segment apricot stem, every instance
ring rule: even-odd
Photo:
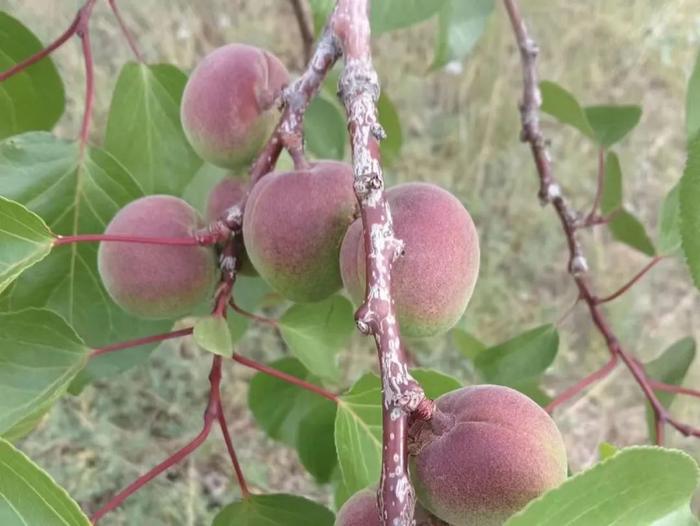
[[[251,368],[269,376],[273,377],[294,385],[323,397],[335,403],[339,403],[339,398],[336,394],[316,385],[289,374],[283,372],[235,353],[231,356],[233,360],[247,367]]]
[[[595,300],[597,304],[607,303],[616,299],[625,293],[643,277],[658,263],[665,257],[663,256],[655,256],[635,275],[625,284],[616,291],[602,298],[596,298]]]
[[[242,496],[244,499],[248,499],[251,495],[248,487],[236,453],[233,444],[226,421],[222,403],[219,399],[218,410],[218,420],[220,427],[228,453],[232,462]]]
[[[113,242],[134,243],[179,246],[197,246],[215,244],[209,240],[195,237],[176,238],[158,237],[112,234],[82,234],[78,235],[63,236],[57,235],[52,246],[58,246],[75,243],[92,242]]]
[[[173,331],[149,336],[117,343],[98,348],[94,348],[90,354],[90,358],[94,358],[98,356],[116,351],[139,346],[147,344],[185,336],[192,334],[194,328],[192,327],[182,329]]]
[[[143,63],[145,62],[133,36],[122,17],[119,9],[115,0],[109,0],[109,4],[125,37],[127,42],[138,62]]]

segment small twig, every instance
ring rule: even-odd
[[[659,382],[653,380],[649,383],[653,389],[657,391],[661,391],[678,394],[686,395],[696,397],[700,397],[700,390],[697,390],[676,385]]]
[[[118,8],[116,0],[109,0],[109,4],[126,39],[128,44],[132,51],[138,62],[143,63],[145,62],[141,53],[132,34],[129,30],[125,22],[122,17],[119,9]]]
[[[565,403],[594,383],[604,378],[614,370],[618,362],[618,357],[615,353],[604,366],[591,373],[572,386],[567,389],[555,397],[544,409],[549,413],[553,413],[557,407]]]
[[[618,289],[618,290],[611,294],[602,298],[596,298],[595,301],[598,304],[603,304],[615,300],[629,290],[633,286],[643,277],[658,263],[665,257],[661,256],[655,256],[634,276],[624,285]]]
[[[235,472],[241,493],[243,498],[246,499],[250,498],[251,494],[248,487],[241,467],[236,454],[227,424],[221,400],[219,400],[218,411],[218,420],[225,444]]]
[[[191,335],[193,331],[192,327],[186,328],[169,332],[160,334],[152,335],[145,337],[117,343],[98,348],[93,349],[90,354],[90,358],[94,358],[101,355],[129,348],[131,348],[147,344]]]
[[[307,19],[301,0],[290,0],[301,35],[303,50],[303,54],[305,62],[309,61],[313,47],[314,37],[312,29]]]
[[[232,359],[236,362],[270,376],[294,385],[323,397],[335,403],[339,401],[338,395],[312,383],[303,380],[295,376],[283,372],[263,364],[237,354],[233,354]]]
[[[60,47],[73,36],[75,35],[82,16],[82,12],[91,1],[89,0],[78,11],[70,25],[59,37],[45,48],[5,71],[0,72],[0,82],[4,81],[16,74],[26,69],[44,58]]]
[[[277,321],[273,319],[257,315],[248,311],[243,309],[237,305],[232,298],[229,303],[229,304],[234,311],[240,315],[247,318],[257,322],[269,325],[273,327],[278,328],[279,325]]]
[[[81,45],[83,54],[85,69],[85,78],[86,82],[84,112],[79,136],[80,140],[80,154],[81,160],[88,141],[93,109],[94,97],[94,63],[92,55],[89,32],[89,20],[96,0],[89,0],[81,11],[78,24],[76,28],[76,33],[81,40]]]
[[[111,242],[134,243],[173,246],[197,246],[214,244],[216,240],[193,237],[174,238],[111,234],[82,234],[78,235],[62,236],[60,235],[56,236],[52,246],[58,246],[76,243],[93,242]]]

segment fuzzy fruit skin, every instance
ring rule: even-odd
[[[194,149],[204,160],[225,168],[236,168],[248,163],[256,156],[271,133],[279,117],[279,112],[274,103],[274,98],[289,81],[289,74],[284,65],[272,54],[262,49],[244,44],[232,43],[216,49],[202,59],[191,75],[186,85],[181,102],[181,118],[186,136]]]
[[[377,491],[367,488],[356,493],[345,502],[338,512],[334,526],[382,526],[377,503]],[[435,517],[431,515],[417,502],[414,513],[415,526],[442,526],[444,523]]]
[[[394,262],[392,274],[392,296],[395,302],[402,335],[415,338],[432,336],[445,332],[455,325],[463,314],[471,297],[478,276],[480,256],[478,235],[470,215],[458,199],[444,189],[429,183],[407,183],[389,189],[386,194],[391,209],[395,233],[405,244],[405,254]],[[341,271],[343,283],[356,305],[361,303],[365,294],[365,256],[361,220],[356,220],[348,230],[341,247]]]
[[[250,193],[244,214],[243,235],[249,258],[260,275],[273,289],[294,302],[314,302],[323,300],[338,290],[342,285],[339,267],[339,252],[341,241],[357,210],[357,202],[354,194],[352,169],[350,165],[334,161],[319,161],[302,170],[269,174],[258,181]]]
[[[345,502],[336,515],[336,520],[333,526],[382,526],[377,503],[377,493],[367,488],[356,493]]]
[[[114,301],[127,312],[143,318],[172,318],[189,313],[199,304],[211,296],[218,274],[214,250],[210,247],[157,245],[120,242],[101,242],[98,251],[98,270],[107,291]],[[128,204],[116,214],[105,230],[106,234],[134,235],[150,237],[184,238],[205,225],[198,213],[188,204],[179,198],[163,195],[153,195],[140,198]]]
[[[232,206],[243,203],[249,192],[249,185],[244,179],[231,175],[227,175],[212,188],[208,197],[207,203],[206,214],[207,222],[211,223],[221,218]],[[250,276],[256,276],[257,273],[250,262],[244,247],[243,248],[241,266],[239,270],[240,274]]]
[[[560,433],[550,416],[533,401],[521,393],[503,386],[479,385],[459,389],[446,394],[435,400],[441,414],[437,424],[419,423],[412,427],[411,434],[416,440],[411,446],[410,470],[417,496],[423,506],[438,517],[454,526],[495,526],[503,524],[508,517],[523,507],[531,500],[562,483],[567,477],[567,463],[565,447]]]

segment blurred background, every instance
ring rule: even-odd
[[[502,6],[498,3],[484,34],[466,60],[432,71],[436,20],[381,35],[374,43],[376,69],[401,118],[403,138],[401,155],[386,173],[389,184],[412,180],[432,181],[450,190],[466,204],[479,230],[482,250],[481,275],[462,327],[490,345],[545,323],[560,323],[560,352],[544,383],[549,394],[557,393],[608,360],[607,351],[582,304],[560,321],[576,299],[576,289],[566,272],[567,252],[559,224],[551,208],[541,208],[536,197],[538,186],[529,150],[518,141],[519,121],[517,107],[521,86],[519,58]],[[583,104],[639,104],[644,108],[641,123],[616,149],[623,165],[626,204],[656,237],[661,200],[682,174],[685,151],[684,107],[686,83],[700,45],[700,17],[697,0],[522,0],[521,7],[541,50],[540,77],[557,82],[576,95]],[[65,398],[20,446],[90,511],[198,432],[208,389],[209,360],[188,343],[162,345],[144,366],[90,387],[78,398]],[[230,41],[246,42],[270,49],[297,75],[303,67],[302,40],[288,0],[148,0],[122,0],[118,3],[148,62],[170,62],[188,71],[209,51]],[[683,336],[700,336],[700,298],[680,258],[664,260],[627,294],[605,308],[623,345],[643,360],[650,360]],[[208,525],[217,510],[239,494],[221,443],[215,435],[193,456],[146,487],[100,524]],[[554,415],[566,438],[572,471],[577,471],[598,459],[597,445],[605,440],[620,446],[647,442],[643,398],[624,367]],[[299,463],[295,451],[267,438],[255,425],[246,404],[249,371],[237,366],[226,370],[225,399],[233,438],[250,484],[259,491],[294,492],[331,504],[331,488],[316,485]],[[118,70],[133,57],[105,1],[98,3],[90,25],[96,68],[96,101],[93,142],[100,143]],[[556,173],[576,208],[589,209],[595,189],[596,153],[594,146],[575,131],[545,118],[544,131],[551,141]],[[645,256],[613,241],[604,227],[582,233],[597,291],[603,295],[618,288],[648,261]],[[0,7],[21,20],[47,43],[68,26],[81,2],[77,0],[0,0]],[[66,86],[68,105],[57,134],[74,138],[80,125],[84,92],[83,64],[77,39],[53,54]],[[474,372],[447,337],[410,345],[418,362],[470,381]],[[266,360],[282,356],[283,347],[273,330],[254,325],[240,345],[239,353]],[[347,381],[375,364],[373,344],[357,336],[348,352]],[[672,407],[675,415],[697,425],[700,421],[700,401],[678,398]],[[682,447],[700,459],[700,443],[668,431],[668,445]],[[692,367],[685,383],[699,385],[700,363]]]

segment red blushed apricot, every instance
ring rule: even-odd
[[[230,175],[225,177],[213,187],[209,195],[207,203],[207,221],[210,223],[223,218],[232,207],[237,206],[242,207],[248,194],[249,188],[248,183],[244,180],[235,176]],[[242,261],[239,272],[244,275],[256,277],[257,273],[250,262],[245,251],[245,247],[243,247]]]
[[[462,388],[446,394],[435,400],[440,413],[433,423],[419,422],[412,427],[410,469],[417,496],[423,506],[438,517],[454,526],[501,526],[508,517],[525,506],[528,502],[562,483],[567,477],[566,453],[562,437],[550,416],[532,400],[515,390],[503,386],[482,385]]]
[[[392,296],[395,302],[402,334],[409,337],[426,337],[445,332],[456,324],[463,314],[471,297],[478,274],[480,257],[478,235],[470,215],[458,199],[444,189],[429,183],[406,183],[390,189],[386,193],[392,214],[395,233],[405,244],[405,254],[395,261],[392,274]],[[344,285],[354,302],[359,305],[365,295],[365,256],[361,221],[357,220],[349,228],[341,247],[341,272]]]
[[[378,508],[376,491],[368,489],[364,489],[356,493],[345,502],[338,512],[336,516],[335,526],[382,526]]]
[[[349,224],[353,221],[357,206],[353,188],[352,168],[347,164],[334,161],[321,161],[312,164],[306,169],[265,175],[252,189],[245,208],[243,224],[243,235],[249,259],[262,278],[279,293],[294,302],[313,302],[325,299],[340,288],[339,251],[341,242]]]
[[[289,81],[289,75],[283,64],[272,54],[262,49],[247,45],[234,43],[218,48],[205,57],[191,74],[184,91],[181,103],[181,119],[186,136],[194,149],[204,160],[226,168],[237,168],[251,161],[260,150],[272,131],[280,114],[275,105],[275,97]]]
[[[101,242],[98,251],[98,270],[107,292],[118,305],[131,314],[146,318],[172,318],[189,313],[199,304],[212,295],[218,273],[214,251],[211,247],[158,245],[126,242]],[[187,238],[204,225],[198,213],[188,204],[179,198],[163,195],[154,195],[141,198],[128,204],[116,214],[105,230],[106,234],[129,235],[166,238]]]
[[[335,526],[382,526],[377,501],[377,490],[363,489],[356,493],[349,499],[345,502],[338,512],[336,517]],[[422,507],[420,503],[416,503],[414,514],[415,526],[443,526],[445,523],[433,516]]]

